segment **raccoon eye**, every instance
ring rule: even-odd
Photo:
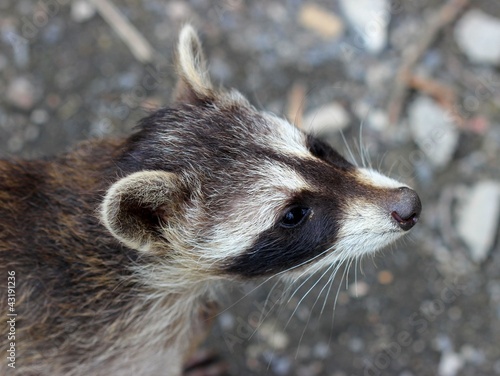
[[[310,208],[297,206],[289,209],[284,215],[281,220],[280,225],[285,228],[292,228],[297,226],[303,222],[306,217],[310,214],[311,210]]]

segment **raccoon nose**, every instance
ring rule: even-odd
[[[402,230],[407,231],[411,229],[418,221],[422,207],[419,197],[415,191],[406,187],[401,187],[396,190],[396,199],[389,207],[392,217],[397,223]]]

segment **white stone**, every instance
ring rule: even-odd
[[[369,293],[370,287],[366,282],[362,281],[357,281],[356,283],[352,284],[349,285],[348,292],[350,296],[358,298],[366,296]]]
[[[438,369],[438,376],[453,376],[457,375],[460,370],[464,367],[465,363],[461,356],[459,354],[449,351],[451,352],[445,352],[442,354]]]
[[[500,19],[491,16],[479,10],[471,10],[460,19],[455,28],[455,39],[460,48],[472,63],[500,64]]]
[[[36,100],[35,95],[35,87],[32,82],[28,79],[24,77],[18,77],[11,81],[6,91],[6,97],[8,102],[16,107],[24,110],[28,110],[32,108]]]
[[[434,167],[443,167],[447,165],[451,158],[456,148],[459,136],[458,129],[452,121],[450,114],[441,107],[433,100],[424,96],[420,96],[411,103],[409,109],[409,120],[410,130],[415,141],[419,147],[428,158]]]
[[[86,0],[76,0],[72,2],[71,11],[71,16],[74,21],[78,22],[82,22],[86,21],[90,19],[95,15],[96,11],[95,6],[90,2]]]
[[[373,129],[381,132],[386,130],[387,129],[389,124],[389,120],[387,114],[384,110],[374,108],[368,115],[367,122],[368,126],[369,126]]]
[[[391,15],[390,10],[390,2],[387,0],[340,0],[340,6],[347,20],[355,31],[362,39],[367,50],[372,53],[377,53],[383,50],[387,44],[388,34],[387,30]]]
[[[334,102],[327,105],[322,106],[312,110],[305,114],[303,121],[303,127],[305,131],[317,134],[341,130],[347,127],[350,121],[350,115],[341,104]]]
[[[458,214],[457,230],[459,235],[467,246],[470,252],[471,259],[477,263],[480,263],[486,259],[494,243],[500,214],[500,182],[492,181],[482,181],[472,187],[469,194],[465,199]]]

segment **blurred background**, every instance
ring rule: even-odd
[[[154,108],[167,105],[175,82],[172,64],[175,43],[180,26],[188,20],[199,29],[210,64],[210,72],[215,83],[240,89],[258,108],[281,114],[305,130],[316,133],[339,149],[349,159],[368,164],[416,188],[424,204],[422,219],[406,239],[360,264],[340,269],[335,279],[320,274],[291,286],[269,281],[234,287],[227,293],[227,308],[218,317],[214,331],[205,346],[218,352],[230,363],[233,375],[351,376],[356,375],[500,375],[500,261],[498,228],[500,205],[500,3],[496,0],[366,0],[212,1],[118,0],[94,2],[81,0],[1,0],[0,5],[0,156],[40,157],[63,152],[82,139],[129,134],[138,120]]]

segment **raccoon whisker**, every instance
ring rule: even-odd
[[[326,306],[327,301],[330,294],[331,289],[333,285],[337,271],[337,269],[333,270],[331,275],[328,281],[327,280],[328,289],[325,295],[325,298],[320,312],[320,316],[319,316],[321,319],[324,310]]]
[[[366,168],[366,162],[364,150],[363,145],[363,141],[362,137],[363,127],[366,117],[364,117],[360,124],[359,133],[359,147],[360,155],[363,167]]]
[[[263,323],[271,313],[275,307],[281,299],[281,298],[276,301],[269,309],[266,313],[266,310],[267,304],[272,293],[274,289],[281,281],[279,279],[273,286],[267,295],[266,299],[263,306],[262,310],[257,326],[248,338],[249,341],[255,334],[259,330]]]
[[[327,273],[329,269],[333,267],[333,271],[332,273],[334,277],[344,262],[348,257],[348,252],[343,252],[346,254],[341,253],[338,260],[331,264],[326,270],[320,277],[319,279],[323,278],[323,276]],[[286,304],[288,304],[297,291],[305,284],[309,278],[309,276],[295,291],[290,298]],[[292,315],[293,317],[293,315],[300,304],[300,303],[305,297],[309,292],[311,290],[309,290],[297,305],[297,306]],[[318,283],[316,282],[315,286]]]
[[[356,159],[355,158],[351,148],[347,142],[347,141],[343,132],[343,130],[341,130],[340,133],[344,143],[346,147],[352,162],[356,167],[359,167],[359,165]]]
[[[358,262],[359,258],[357,255],[355,258],[355,264],[354,269],[355,279],[354,277],[355,282],[355,286],[359,285],[357,283],[357,274]]]
[[[302,302],[308,295],[317,285],[323,277],[329,270],[329,268],[328,267],[324,273],[323,271],[323,273],[313,285],[313,286],[308,289],[308,290],[299,301],[296,306],[286,324],[285,325],[284,329],[286,329],[291,321],[291,320]],[[295,290],[294,294],[298,291],[303,284],[302,284]]]
[[[360,257],[359,260],[359,268],[362,275],[365,275],[363,268],[363,262],[364,258]]]
[[[379,161],[377,166],[377,170],[379,171],[383,168],[382,167],[383,162],[388,154],[389,150],[386,150],[382,155],[380,159],[379,157]]]
[[[393,168],[395,167],[398,161],[397,160],[393,162],[388,172],[388,176],[391,176]]]
[[[333,328],[334,321],[336,308],[337,303],[340,292],[340,290],[343,284],[343,280],[346,274],[346,269],[345,267],[341,277],[337,291],[335,295],[334,302],[333,306],[332,313],[331,327]],[[330,344],[332,339],[332,332],[330,335],[328,344]],[[346,262],[347,263],[349,260],[346,261]]]
[[[311,318],[312,317],[312,313],[322,294],[325,289],[329,284],[329,282],[331,278],[331,275],[327,280],[325,284],[321,289],[317,295],[317,296],[310,310],[308,318],[303,330],[297,346],[296,355],[295,353],[295,358],[298,358],[297,357],[301,342],[304,336]],[[323,275],[321,276],[319,280],[323,279],[323,277],[326,273],[327,272],[334,267],[334,263],[332,265],[328,267]],[[335,274],[335,269],[334,272]]]
[[[333,246],[327,249],[319,254],[308,260],[272,275],[259,284],[243,296],[227,307],[223,310],[219,311],[217,315],[219,315],[227,311],[236,305],[260,287],[272,279],[280,276],[303,266],[311,262],[329,252],[333,249]],[[306,269],[296,278],[294,282],[292,282],[285,292],[292,287],[294,283],[309,271]],[[287,302],[285,305],[289,303]]]
[[[276,274],[269,277],[246,293],[232,304],[223,309],[222,309],[213,317],[216,317],[227,311],[235,306],[259,288],[272,279],[278,276],[278,274]]]
[[[350,270],[353,260],[353,258],[351,258],[347,264],[346,281],[346,290],[348,290],[349,286],[349,274]]]
[[[338,299],[339,294],[343,283],[342,283],[347,274],[348,268],[347,266],[346,266],[343,271],[342,274],[338,289],[337,290],[337,291],[334,302],[333,311],[335,311]],[[352,261],[352,257],[350,257],[345,261],[345,265],[349,265]]]
[[[288,300],[285,305],[288,305],[297,292],[299,291],[301,287],[305,285],[315,274],[313,273],[311,273],[308,277],[304,279],[300,285],[295,289],[293,293]]]

